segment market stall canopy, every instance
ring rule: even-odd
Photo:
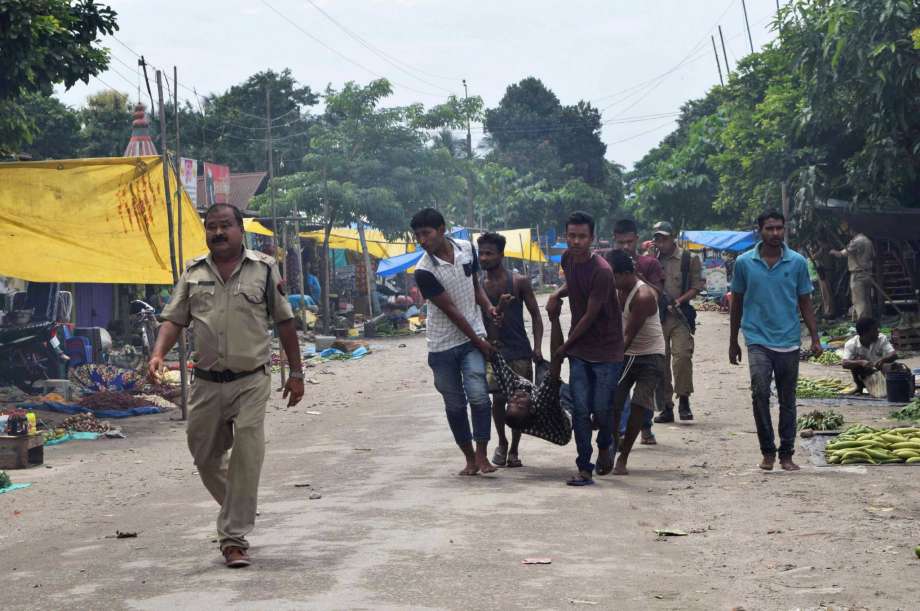
[[[274,236],[273,232],[259,222],[259,220],[252,218],[244,218],[244,231],[250,233],[267,236]]]
[[[161,157],[104,158],[11,163],[0,163],[0,253],[0,274],[37,282],[71,282],[149,284],[172,284],[166,204]],[[207,252],[204,228],[196,210],[186,193],[182,189],[183,254],[187,260]],[[170,191],[175,194],[176,176],[170,167]],[[175,226],[178,209],[174,202],[173,213]]]
[[[382,232],[376,229],[365,228],[365,236],[369,255],[375,258],[384,259],[415,251],[416,247],[415,242],[410,240],[408,236],[395,240],[388,240]],[[348,250],[359,254],[363,252],[357,228],[336,227],[331,230],[329,244],[329,248]],[[324,238],[324,229],[299,233],[300,237],[317,241],[321,244]]]
[[[680,239],[712,249],[733,252],[742,252],[754,246],[757,241],[757,237],[754,231],[743,232],[739,231],[709,230],[694,230],[690,231],[681,231]]]
[[[505,230],[496,232],[506,237],[505,257],[533,262],[547,262],[548,260],[544,255],[537,244],[530,239],[530,229],[518,229],[514,230]],[[418,251],[383,259],[378,266],[377,275],[385,277],[407,271],[413,268],[424,252]],[[449,233],[453,237],[464,239],[470,234],[463,228],[456,228]],[[479,234],[471,234],[474,243]]]

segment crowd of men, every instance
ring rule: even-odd
[[[451,431],[466,460],[461,476],[495,472],[495,467],[522,467],[520,442],[522,431],[564,446],[574,436],[577,471],[566,483],[573,486],[592,485],[595,475],[626,475],[629,454],[635,441],[654,445],[653,423],[675,422],[675,405],[678,419],[692,421],[693,359],[696,313],[691,303],[704,287],[700,259],[678,246],[674,229],[668,221],[655,224],[652,254],[639,254],[637,224],[627,219],[615,223],[612,249],[596,250],[595,220],[585,212],[573,212],[565,222],[566,249],[560,260],[565,282],[547,298],[546,311],[551,327],[551,363],[544,360],[541,349],[544,327],[530,280],[503,266],[504,237],[488,232],[477,237],[478,250],[472,243],[446,235],[444,217],[429,207],[412,217],[411,227],[424,253],[415,270],[415,282],[428,302],[428,361],[444,402]],[[778,453],[782,469],[798,470],[792,459],[795,428],[795,395],[800,347],[800,313],[812,337],[812,352],[821,353],[810,296],[813,289],[804,258],[784,244],[784,215],[770,210],[757,219],[761,242],[734,262],[729,362],[740,364],[739,330],[745,334],[751,373],[753,410],[763,459],[759,467],[772,470]],[[769,411],[770,386],[775,378],[780,406],[778,450]],[[486,451],[491,436],[490,413],[499,436],[491,462]],[[571,322],[567,334],[562,333],[559,316],[567,299]],[[570,383],[560,380],[561,364],[568,358]],[[531,316],[533,344],[526,334],[524,307]]]

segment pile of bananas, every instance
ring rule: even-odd
[[[852,427],[827,444],[825,451],[826,462],[830,464],[878,464],[901,463],[915,464],[920,463],[920,428],[875,429],[864,425]]]
[[[817,410],[801,416],[797,420],[798,429],[827,430],[827,431],[838,430],[844,423],[844,417],[839,413],[832,410],[828,410],[823,412]]]
[[[842,359],[835,350],[826,350],[818,357],[813,357],[809,358],[809,362],[818,364],[831,366],[832,365],[839,365],[842,361]]]
[[[822,378],[816,379],[800,377],[797,384],[796,394],[798,399],[817,398],[835,398],[847,387],[846,383],[833,378]]]

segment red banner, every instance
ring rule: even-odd
[[[206,201],[207,205],[211,205],[219,203],[225,204],[229,203],[230,183],[230,170],[229,166],[204,162],[204,174],[206,194]]]

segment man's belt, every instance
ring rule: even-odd
[[[194,371],[196,377],[210,382],[221,383],[228,383],[251,375],[265,370],[263,366],[253,370],[244,372],[235,372],[230,370],[218,371],[213,371],[195,368]]]

